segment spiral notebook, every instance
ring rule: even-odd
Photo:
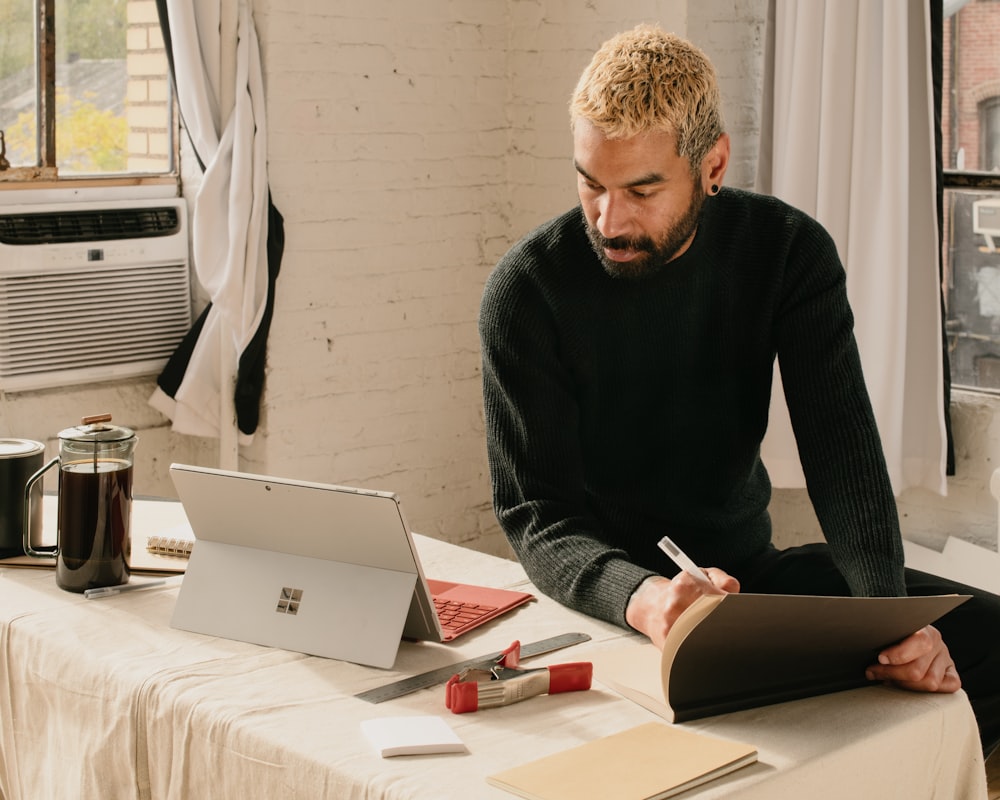
[[[150,554],[180,558],[186,558],[190,557],[194,542],[193,538],[170,535],[152,535],[147,538],[146,549]]]

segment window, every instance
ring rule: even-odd
[[[168,78],[168,67],[154,0],[0,0],[0,129],[3,133],[7,170],[0,173],[0,181],[159,176],[175,173],[174,105]]]
[[[1000,57],[1000,1],[986,0],[948,0],[944,2],[942,108],[942,140],[944,175],[944,231],[943,270],[946,323],[952,386],[1000,394]]]
[[[1000,96],[981,102],[981,119],[980,128],[982,132],[981,142],[982,148],[981,162],[983,169],[996,172],[1000,170]]]

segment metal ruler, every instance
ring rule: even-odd
[[[503,650],[436,669],[359,693],[354,697],[373,703],[378,703],[397,698],[433,685],[442,684],[466,667],[481,665],[487,662],[495,661],[502,655]],[[520,646],[520,655],[522,659],[546,653],[590,640],[590,635],[575,632],[563,634]]]

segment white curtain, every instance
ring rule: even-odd
[[[158,388],[149,402],[172,419],[174,432],[222,439],[222,465],[235,466],[236,443],[249,443],[253,433],[237,433],[233,396],[237,363],[264,318],[268,291],[267,250],[269,197],[267,180],[265,107],[259,47],[248,0],[166,0],[173,67],[181,116],[205,172],[192,211],[193,261],[198,278],[212,300],[177,391],[171,396]]]
[[[773,27],[773,95],[766,98],[758,190],[777,196],[817,218],[832,234],[847,271],[848,294],[856,316],[856,335],[895,493],[918,486],[944,495],[947,442],[942,398],[943,387],[929,12],[927,0],[775,0]],[[804,483],[777,371],[770,427],[761,453],[776,487],[803,487]]]

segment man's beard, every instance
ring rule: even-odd
[[[664,234],[658,241],[646,236],[633,238],[625,237],[606,238],[593,226],[587,223],[587,235],[604,269],[611,277],[629,280],[636,280],[652,276],[663,270],[678,254],[695,232],[705,197],[696,184],[686,211]],[[604,249],[631,249],[643,253],[630,261],[619,262],[608,259]]]

